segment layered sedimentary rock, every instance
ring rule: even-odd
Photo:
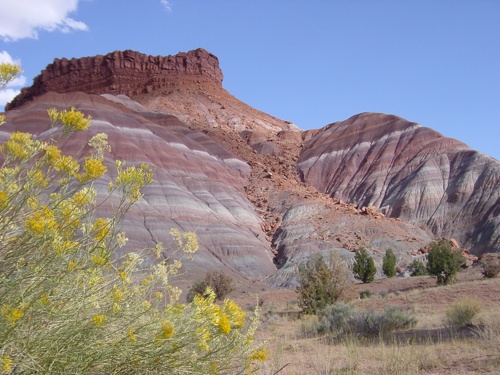
[[[107,133],[112,150],[106,157],[106,163],[111,174],[114,169],[114,160],[123,160],[132,165],[147,163],[153,169],[154,183],[144,189],[144,197],[130,210],[123,227],[130,241],[122,251],[139,250],[163,242],[168,250],[176,249],[169,234],[170,228],[177,228],[183,231],[196,231],[201,248],[192,261],[185,261],[185,268],[189,273],[191,279],[201,278],[207,270],[221,270],[233,276],[259,280],[275,270],[269,245],[261,228],[260,218],[246,196],[244,189],[250,170],[247,163],[220,146],[203,133],[189,129],[175,117],[161,114],[136,112],[128,108],[142,109],[140,105],[122,97],[111,100],[99,96],[80,93],[64,94],[47,93],[17,110],[7,111],[7,123],[0,130],[0,136],[4,140],[12,130],[32,132],[42,139],[55,136],[50,126],[46,110],[51,107],[64,108],[75,107],[92,117],[92,127],[87,131],[74,134],[61,145],[64,152],[77,156],[92,135],[99,133]],[[99,208],[99,213],[106,217],[113,208],[105,204]],[[100,181],[100,197],[106,196],[107,179]]]
[[[222,85],[223,75],[217,57],[203,49],[197,49],[186,53],[182,53],[172,56],[151,56],[130,50],[113,52],[104,56],[100,55],[89,57],[66,59],[56,59],[43,70],[40,75],[35,78],[32,86],[23,90],[11,103],[6,106],[7,110],[15,108],[37,96],[50,91],[61,93],[80,91],[92,94],[102,94],[106,93],[115,95],[122,94],[130,97],[160,89],[168,89],[176,85],[176,79],[208,80],[219,86]]]
[[[401,218],[427,230],[436,237],[452,237],[458,239],[462,246],[470,247],[475,254],[500,250],[500,163],[495,159],[471,149],[461,142],[445,137],[431,129],[407,121],[396,116],[364,112],[345,121],[331,124],[315,134],[305,145],[298,162],[298,169],[304,181],[313,185],[320,191],[347,202],[352,202],[360,206],[374,206],[387,216]]]

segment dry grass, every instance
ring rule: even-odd
[[[500,374],[500,292],[500,279],[468,280],[457,284],[441,287],[428,286],[421,288],[377,294],[367,299],[354,299],[350,301],[359,309],[382,309],[385,304],[391,304],[414,308],[418,323],[411,335],[396,336],[391,340],[364,341],[357,339],[350,339],[339,342],[332,342],[324,337],[300,337],[300,326],[308,323],[309,317],[295,318],[282,314],[282,310],[294,309],[290,305],[274,306],[270,313],[265,314],[260,335],[264,337],[274,336],[274,340],[269,344],[269,359],[258,374],[264,375],[327,374],[445,374],[476,374],[481,373]],[[446,310],[454,301],[471,295],[482,303],[482,311],[479,317],[480,325],[476,328],[451,337],[449,332],[445,328]]]

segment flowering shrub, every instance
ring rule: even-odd
[[[55,142],[41,142],[28,133],[15,132],[0,148],[0,159],[4,160],[0,168],[0,373],[65,373],[108,374],[112,373],[225,374],[253,373],[258,362],[265,360],[266,353],[262,346],[252,344],[259,317],[256,310],[248,325],[245,312],[234,302],[226,299],[220,306],[214,303],[215,295],[209,288],[203,297],[196,297],[191,304],[179,304],[180,289],[170,285],[170,278],[176,274],[181,266],[180,260],[159,259],[164,250],[160,243],[152,249],[128,253],[120,258],[114,252],[127,242],[125,233],[119,231],[120,223],[129,207],[141,197],[141,189],[152,181],[152,172],[147,165],[125,167],[123,162],[116,162],[116,178],[109,183],[109,194],[120,197],[113,216],[96,218],[97,194],[94,182],[108,171],[103,162],[103,155],[109,148],[106,135],[99,134],[90,139],[91,152],[79,161],[61,151]],[[87,128],[91,120],[73,108],[69,111],[48,110],[52,123],[65,136]],[[181,233],[175,229],[171,232],[181,251],[191,254],[199,248],[195,233]],[[158,258],[156,264],[150,267],[141,266],[146,256]]]

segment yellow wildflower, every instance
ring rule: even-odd
[[[230,316],[231,322],[234,328],[240,328],[244,327],[246,320],[246,313],[234,302],[230,300],[225,300],[224,303],[223,308],[226,313]]]
[[[115,302],[120,302],[122,301],[124,297],[124,293],[119,287],[115,285],[113,288],[112,297]]]
[[[218,325],[220,330],[225,334],[229,334],[231,330],[231,324],[229,318],[224,312],[220,313]]]
[[[109,220],[104,218],[99,218],[94,222],[93,226],[92,231],[96,233],[94,240],[95,242],[99,242],[105,239],[108,234],[110,229],[109,226]]]
[[[166,320],[163,320],[160,325],[160,330],[156,337],[158,340],[171,338],[175,333],[174,327],[173,327],[172,323]]]
[[[20,132],[13,132],[10,137],[9,140],[4,143],[3,148],[7,153],[15,158],[26,159],[31,156],[31,154],[37,151],[41,146],[41,142],[32,140],[32,135],[28,133]]]
[[[58,117],[62,124],[64,128],[63,132],[66,134],[73,133],[79,131],[85,130],[90,126],[91,116],[87,116],[87,119],[82,112],[76,111],[73,106],[69,111],[65,110],[60,112]]]
[[[57,223],[54,218],[54,214],[52,210],[46,206],[42,206],[39,210],[36,211],[27,218],[24,224],[25,229],[33,234],[38,235],[46,234],[52,231],[57,227]]]
[[[5,208],[8,204],[9,198],[7,192],[3,191],[0,191],[0,209],[1,209]]]
[[[84,161],[84,167],[85,174],[79,177],[80,181],[86,181],[90,179],[96,179],[104,175],[107,171],[107,167],[103,165],[103,159],[96,159],[88,157]]]
[[[40,300],[42,304],[43,305],[48,306],[50,303],[49,298],[49,294],[47,293],[42,293],[41,297],[40,295]]]
[[[251,360],[258,361],[261,363],[263,363],[267,358],[268,354],[266,349],[265,348],[261,348],[263,349],[255,350],[251,353],[250,358]]]
[[[137,342],[137,339],[135,335],[135,330],[133,328],[129,328],[127,331],[127,335],[128,335],[130,341],[133,342]]]
[[[63,239],[59,237],[54,240],[53,244],[53,248],[56,255],[61,256],[66,254],[70,252],[78,246],[78,243],[70,240],[61,240]]]
[[[153,299],[160,300],[160,302],[163,298],[163,293],[162,293],[158,291],[156,292],[155,292],[153,296],[155,298]]]
[[[153,275],[149,275],[149,276],[143,279],[142,279],[140,284],[143,286],[147,286],[150,285],[154,278]]]
[[[210,331],[205,327],[201,327],[196,329],[196,333],[199,337],[199,344],[202,350],[206,351],[210,350],[210,346],[208,345],[208,341],[210,341],[211,337]]]
[[[112,313],[115,314],[123,309],[122,308],[118,303],[113,303],[112,308]]]
[[[59,111],[55,108],[51,108],[47,110],[47,112],[51,121],[51,125],[54,126],[57,121],[57,120],[59,116]]]
[[[27,199],[27,204],[30,209],[34,210],[38,208],[41,200],[36,197],[32,196]]]
[[[82,207],[86,205],[91,202],[91,200],[95,197],[96,193],[95,189],[94,189],[86,187],[79,191],[74,194],[72,198],[72,202],[78,207]]]
[[[55,161],[54,165],[54,169],[59,172],[63,172],[71,176],[76,176],[80,168],[79,164],[75,159],[70,156],[61,156]]]
[[[148,311],[152,306],[152,305],[149,301],[145,300],[143,301],[142,301],[141,305],[141,309],[144,311]]]
[[[8,305],[3,305],[1,309],[1,311],[7,321],[13,326],[20,319],[24,316],[24,313],[22,309],[11,307]]]
[[[210,366],[210,373],[213,374],[218,374],[218,364],[216,362],[212,362]]]
[[[95,325],[95,326],[99,327],[103,326],[106,322],[107,320],[106,316],[101,314],[102,315],[95,315],[92,319],[92,320]]]
[[[67,270],[70,271],[74,270],[76,268],[77,264],[78,263],[74,260],[70,260],[72,261],[68,262]]]
[[[1,357],[0,356],[0,360],[2,367],[2,371],[5,375],[6,374],[10,373],[12,369],[13,361],[11,357],[9,355],[5,354]]]

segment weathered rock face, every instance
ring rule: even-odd
[[[191,279],[202,278],[207,270],[221,270],[236,278],[260,279],[275,271],[270,247],[261,228],[261,220],[246,196],[244,189],[250,170],[248,164],[217,144],[205,134],[190,129],[173,116],[150,113],[138,113],[126,107],[140,109],[139,105],[125,98],[115,97],[112,101],[100,96],[79,93],[65,94],[48,93],[17,110],[7,111],[7,123],[0,130],[0,139],[5,139],[12,130],[32,132],[42,138],[53,136],[46,111],[50,107],[67,108],[74,107],[93,117],[90,130],[73,135],[62,146],[65,153],[76,154],[91,136],[97,133],[107,133],[113,154],[107,156],[106,162],[110,171],[114,170],[113,159],[124,160],[129,164],[147,163],[153,168],[155,182],[144,190],[144,196],[129,212],[123,226],[129,241],[123,251],[140,250],[162,241],[167,249],[175,248],[169,234],[170,228],[197,232],[201,248],[193,260],[184,262],[188,275]],[[102,206],[99,212],[105,216],[112,207]],[[107,182],[103,179],[101,197],[105,195]]]
[[[179,79],[192,80],[208,80],[219,86],[222,85],[223,76],[217,57],[203,49],[199,49],[184,53],[180,53],[174,56],[151,56],[130,50],[113,52],[103,56],[101,55],[76,59],[56,59],[38,76],[34,79],[34,85],[26,89],[7,106],[7,110],[15,108],[37,96],[50,91],[61,93],[80,91],[91,94],[102,94],[107,93],[115,95],[122,94],[132,97],[141,94],[163,89],[167,90],[177,85],[175,81]]]
[[[375,206],[388,216],[401,218],[427,230],[437,237],[452,237],[458,239],[462,246],[469,247],[475,255],[488,251],[500,251],[500,162],[473,150],[459,141],[445,137],[434,131],[395,116],[371,113],[362,113],[344,121],[329,125],[313,136],[305,145],[298,162],[298,169],[304,181],[313,185],[320,191],[359,206]]]

